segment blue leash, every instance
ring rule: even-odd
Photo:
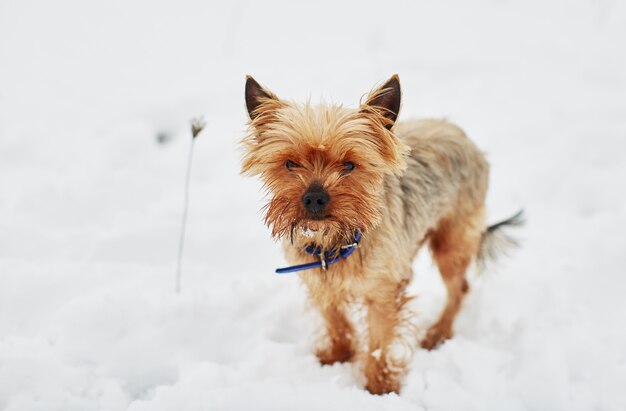
[[[276,274],[283,274],[317,268],[321,268],[326,271],[328,265],[334,264],[343,259],[345,259],[351,255],[358,246],[361,238],[361,231],[357,230],[355,234],[354,241],[350,244],[341,246],[338,252],[334,249],[327,251],[322,255],[320,247],[307,246],[305,250],[306,253],[319,257],[320,261],[299,265],[276,269]]]

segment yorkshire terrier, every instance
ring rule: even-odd
[[[261,176],[271,198],[266,208],[265,220],[275,238],[283,240],[285,258],[294,266],[276,271],[283,272],[297,271],[308,289],[311,301],[324,318],[327,338],[316,354],[322,365],[362,358],[367,390],[374,394],[398,392],[417,342],[400,330],[411,313],[407,303],[410,299],[405,290],[413,275],[412,262],[422,244],[427,243],[447,289],[447,302],[439,318],[425,333],[421,346],[430,350],[453,336],[453,322],[469,289],[465,276],[471,262],[492,254],[500,227],[518,222],[519,215],[492,226],[485,224],[485,200],[488,184],[489,167],[485,157],[460,128],[444,120],[415,120],[396,122],[402,101],[399,77],[395,75],[372,92],[357,109],[334,105],[300,104],[280,99],[248,75],[245,88],[245,99],[250,120],[248,134],[244,139],[243,173]],[[360,343],[347,309],[355,301],[366,306],[366,340]]]

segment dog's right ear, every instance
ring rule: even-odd
[[[277,102],[279,101],[278,97],[271,92],[265,89],[251,76],[247,74],[246,78],[245,93],[246,105],[251,120],[254,120],[260,113],[259,109],[265,102],[272,101]]]
[[[378,111],[386,129],[391,130],[397,119],[400,110],[401,102],[401,89],[398,75],[396,74],[389,79],[378,89],[370,93],[364,106],[360,111],[370,111],[372,108]]]

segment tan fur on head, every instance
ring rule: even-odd
[[[250,119],[248,135],[244,139],[243,173],[261,176],[270,197],[264,218],[276,238],[282,238],[286,259],[293,265],[309,263],[315,258],[303,250],[312,243],[325,249],[335,249],[352,241],[356,230],[364,232],[358,249],[348,258],[327,268],[301,271],[298,275],[307,287],[312,305],[316,307],[325,321],[326,344],[316,352],[321,364],[357,360],[363,361],[368,390],[375,395],[399,390],[414,349],[418,346],[416,333],[408,320],[412,315],[405,290],[413,275],[412,261],[422,244],[428,243],[448,291],[448,301],[439,319],[426,333],[421,346],[431,349],[452,336],[453,321],[469,288],[464,276],[468,265],[485,246],[484,202],[487,189],[488,165],[483,155],[459,128],[443,120],[396,122],[402,100],[398,76],[394,76],[370,94],[362,105],[354,109],[333,105],[300,104],[281,100],[248,76],[246,84],[246,103]],[[360,340],[348,310],[356,302],[365,307],[365,336]],[[304,193],[319,195],[321,209],[313,210]]]

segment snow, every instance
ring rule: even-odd
[[[624,231],[626,218],[626,3],[608,0],[584,1],[370,2],[126,2],[4,1],[0,6],[0,409],[5,411],[52,410],[416,410],[626,410],[626,324]],[[373,396],[363,390],[363,377],[357,365],[320,366],[312,353],[318,319],[306,308],[305,291],[294,276],[275,276],[273,268],[285,265],[280,249],[261,222],[263,196],[259,181],[240,177],[237,143],[244,131],[243,83],[247,73],[284,98],[336,101],[355,106],[365,92],[397,71],[405,93],[401,117],[444,116],[461,125],[487,154],[492,166],[489,208],[493,222],[524,206],[530,220],[519,233],[523,247],[488,273],[472,277],[472,291],[455,325],[456,337],[435,351],[417,350],[401,395]],[[182,205],[185,163],[190,142],[189,119],[202,114],[209,125],[196,140],[181,294],[175,294],[175,264]],[[435,318],[443,301],[443,285],[425,252],[415,262],[418,321],[422,329]]]

